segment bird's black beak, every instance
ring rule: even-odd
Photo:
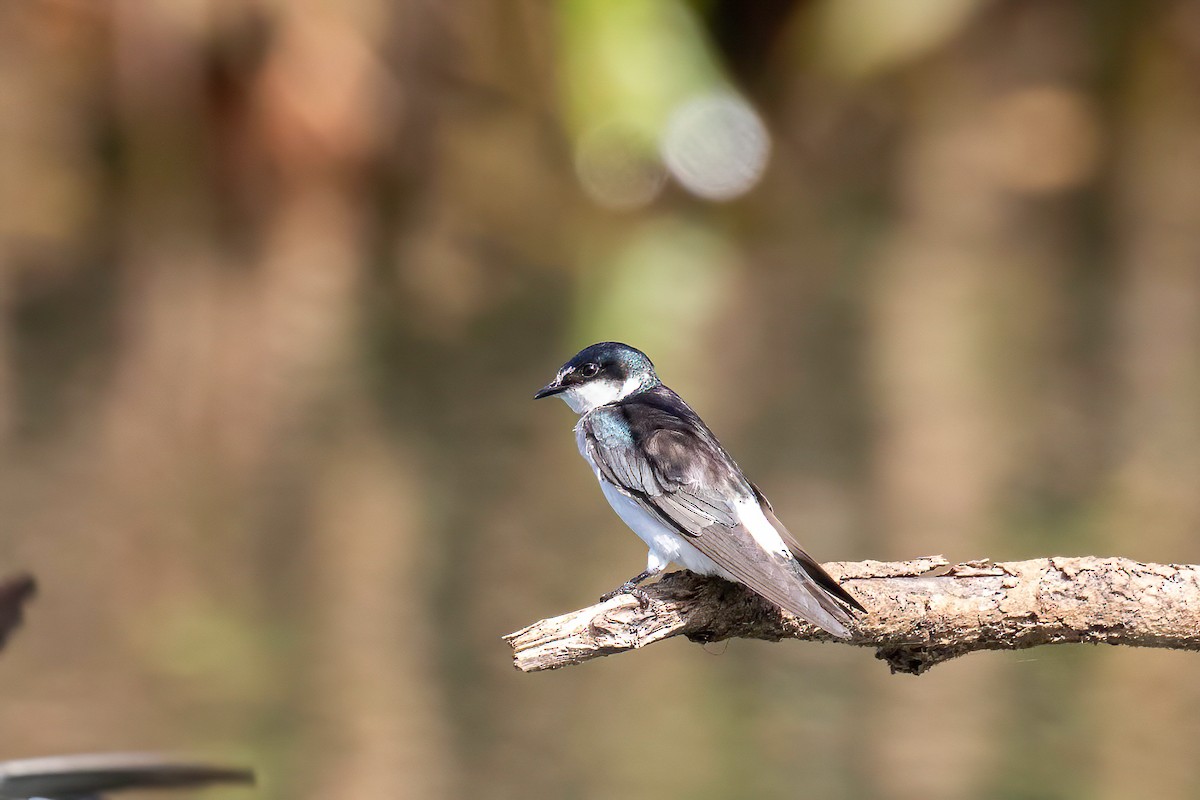
[[[534,394],[534,399],[540,399],[559,394],[565,391],[568,387],[561,384],[556,377],[556,379],[540,389]]]

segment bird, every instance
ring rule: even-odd
[[[672,562],[699,574],[717,576],[740,583],[777,606],[839,638],[850,637],[851,610],[866,613],[866,609],[813,559],[778,519],[765,495],[749,480],[697,413],[659,378],[650,359],[639,349],[619,342],[601,342],[586,347],[560,367],[553,380],[535,393],[534,399],[558,396],[579,416],[575,429],[577,448],[595,473],[603,494],[621,520],[648,546],[647,568],[601,598],[603,602],[624,594],[633,595],[644,608],[650,602],[641,584],[662,574]]]

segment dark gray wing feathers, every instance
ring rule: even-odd
[[[843,625],[852,618],[833,596],[857,608],[862,607],[804,552],[771,513],[764,497],[745,480],[737,466],[698,417],[670,390],[660,386],[633,401],[599,409],[581,421],[581,433],[590,458],[605,479],[681,534],[700,552],[760,595],[796,615],[841,636],[849,635]],[[756,500],[797,559],[766,552],[739,521],[735,504]]]
[[[765,516],[775,529],[805,572],[823,589],[841,601],[859,611],[866,613],[866,609],[830,575],[826,572],[822,566],[805,551],[798,541],[774,514],[772,506],[760,489],[752,482],[750,486],[759,502]]]

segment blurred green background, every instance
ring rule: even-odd
[[[31,569],[43,587],[27,624],[0,659],[0,757],[146,747],[257,763],[263,798],[1192,798],[1200,795],[1200,664],[1192,654],[1078,647],[968,656],[919,678],[889,675],[868,649],[738,641],[701,648],[681,640],[555,673],[516,674],[501,634],[588,603],[644,566],[645,549],[608,508],[575,448],[568,409],[529,398],[583,344],[618,338],[648,351],[666,382],[691,401],[820,560],[1118,555],[1165,562],[1200,562],[1200,4],[951,0],[440,2],[429,0],[22,0],[0,4],[0,572]]]

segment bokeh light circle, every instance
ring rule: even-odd
[[[599,205],[616,210],[630,210],[645,206],[658,195],[666,181],[666,175],[655,151],[653,136],[648,137],[632,127],[615,121],[593,128],[583,135],[576,147],[575,168],[581,184],[588,195]]]
[[[769,158],[770,138],[763,121],[749,103],[737,95],[724,92],[697,96],[682,103],[672,112],[663,134],[660,147],[663,160],[669,172],[687,190],[703,198],[718,201],[734,199],[752,189],[761,179]]]

